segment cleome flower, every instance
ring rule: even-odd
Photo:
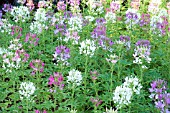
[[[22,82],[20,85],[19,91],[20,97],[21,99],[25,98],[30,99],[30,96],[33,95],[36,89],[33,83],[31,82]]]
[[[135,92],[135,94],[140,94],[140,90],[142,87],[140,83],[139,82],[138,78],[130,76],[131,77],[127,77],[126,76],[125,81],[121,86],[117,86],[114,92],[113,93],[114,97],[113,95],[113,100],[116,105],[117,109],[119,109],[126,105],[129,105],[131,102],[131,98]]]
[[[135,58],[133,62],[134,63],[139,64],[143,64],[144,59],[147,63],[150,63],[151,60],[150,55],[150,42],[147,40],[139,40],[136,44],[136,48],[134,49],[135,53],[133,55],[134,59]]]
[[[25,22],[30,19],[30,13],[28,7],[24,6],[20,6],[18,7],[14,6],[10,13],[11,13],[12,17],[13,15],[13,20],[16,22],[20,21]]]
[[[88,56],[92,57],[93,56],[96,49],[95,42],[88,39],[87,39],[79,44],[82,46],[80,48],[79,46],[80,54],[86,54],[84,55]]]
[[[73,83],[71,84],[75,85],[79,86],[81,84],[82,78],[81,72],[80,72],[77,70],[73,69],[69,71],[69,76],[67,76],[67,80],[68,78],[67,83]]]

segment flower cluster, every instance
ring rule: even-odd
[[[0,19],[0,29],[1,33],[4,33],[5,32],[9,34],[11,33],[11,28],[13,25],[9,23],[10,22],[6,19]]]
[[[156,0],[158,1],[154,1],[150,2],[149,6],[148,7],[148,12],[149,12],[154,15],[155,13],[156,15],[158,11],[159,13],[160,8],[159,7],[161,3],[161,0]]]
[[[99,98],[94,99],[96,98],[90,98],[90,100],[96,107],[100,105],[101,103],[102,105],[102,100],[97,99]]]
[[[140,13],[137,13],[137,10],[133,9],[128,9],[126,12],[126,19],[125,23],[127,24],[127,28],[131,28],[135,25],[139,23],[140,17]]]
[[[11,29],[12,29],[11,34],[13,37],[15,35],[18,40],[22,35],[22,28],[18,26],[12,26]]]
[[[55,63],[57,63],[61,62],[63,66],[64,65],[69,65],[68,61],[67,61],[70,57],[70,49],[65,46],[61,46],[63,45],[56,47],[56,50],[54,54],[52,55],[54,56],[53,60],[57,62]]]
[[[142,87],[140,83],[139,82],[138,78],[134,77],[134,79],[131,75],[131,77],[127,77],[126,76],[125,81],[121,86],[117,86],[113,94],[114,94],[113,99],[114,103],[115,103],[118,105],[116,106],[118,109],[124,106],[125,105],[129,105],[127,104],[131,103],[131,98],[134,93],[136,94],[140,94],[140,90]]]
[[[3,63],[2,68],[6,70],[6,72],[12,72],[12,70],[13,68],[18,69],[20,68],[20,64],[21,58],[17,56],[14,56],[16,55],[12,52],[7,52],[3,55],[2,59],[3,57]]]
[[[109,58],[106,58],[107,61],[113,63],[111,64],[116,64],[116,63],[119,59],[117,55],[113,54],[115,55],[110,55]]]
[[[39,9],[40,8],[44,8],[51,9],[52,7],[52,3],[50,1],[46,1],[42,0],[44,1],[39,1],[38,4]]]
[[[30,54],[26,53],[27,52],[23,49],[19,50],[16,50],[15,55],[14,59],[15,57],[16,59],[20,58],[22,62],[27,62],[29,57],[29,55]]]
[[[93,1],[91,2],[91,6],[90,13],[91,13],[96,16],[102,14],[104,12],[104,8],[101,2],[99,1]]]
[[[27,8],[28,6],[31,12],[35,7],[34,4],[32,0],[28,0],[26,4]]]
[[[13,15],[13,20],[16,22],[20,21],[24,22],[30,19],[30,13],[28,7],[24,6],[20,6],[18,7],[14,6],[10,13],[11,13],[12,17]]]
[[[96,78],[100,75],[99,74],[96,70],[94,71],[90,71],[90,74],[93,82],[94,81],[98,79]]]
[[[92,33],[91,32],[91,37],[96,40],[99,46],[100,47],[105,50],[113,51],[112,50],[111,46],[113,45],[113,41],[109,38],[106,37],[106,27],[104,26],[105,22],[105,19],[103,18],[98,18],[100,19],[96,19],[96,21],[97,27],[95,28],[94,29]]]
[[[88,56],[92,57],[93,56],[96,49],[96,47],[95,42],[88,39],[87,39],[79,44],[82,46],[80,48],[79,46],[80,54],[86,54],[84,55]]]
[[[15,40],[11,40],[10,43],[9,47],[7,48],[11,51],[4,50],[2,51],[3,57],[3,66],[2,66],[6,71],[7,72],[12,72],[12,70],[13,68],[18,69],[20,68],[20,64],[21,60],[23,62],[27,62],[28,58],[29,58],[29,54],[26,53],[24,49],[20,49],[22,48],[22,44],[20,42],[19,44],[19,39],[13,39]]]
[[[71,7],[70,8],[73,13],[80,12],[80,6],[79,8],[80,2],[80,0],[69,0],[69,3]]]
[[[120,4],[118,2],[112,1],[110,4],[110,8],[111,12],[115,12],[120,9]]]
[[[107,12],[105,16],[106,22],[109,23],[115,23],[116,21],[116,14],[112,12]]]
[[[149,88],[150,94],[151,92],[150,98],[154,100],[155,104],[155,106],[159,109],[161,113],[169,113],[170,111],[168,110],[170,107],[170,93],[167,93],[167,82],[163,80],[159,79],[157,80],[152,82],[151,84],[151,88]]]
[[[150,14],[142,14],[141,16],[141,20],[140,20],[139,24],[142,28],[142,26],[146,26],[150,24]]]
[[[140,6],[140,0],[134,0],[136,1],[131,1],[131,4],[130,4],[132,8],[137,9],[135,10],[139,10]]]
[[[19,89],[20,97],[22,100],[24,97],[28,99],[30,99],[30,96],[33,95],[36,89],[34,84],[31,82],[22,82],[20,85],[20,89],[19,87],[20,91]]]
[[[48,80],[49,80],[48,85],[49,85],[52,86],[50,85],[58,86],[60,90],[61,89],[62,90],[64,86],[63,82],[64,78],[63,78],[62,74],[57,72],[58,73],[54,73],[54,75],[51,75]]]
[[[150,42],[147,40],[139,40],[136,44],[136,48],[134,49],[135,53],[134,52],[133,57],[136,59],[132,62],[134,63],[141,64],[143,64],[143,63],[145,59],[147,63],[150,63],[151,60],[150,55]]]
[[[45,24],[41,24],[41,23],[37,21],[33,21],[30,26],[30,32],[35,34],[40,35],[42,33],[43,29],[46,29],[47,27]]]
[[[73,85],[78,86],[81,84],[82,80],[82,76],[81,72],[80,72],[77,70],[73,69],[69,71],[69,76],[67,76],[67,80],[68,78],[67,83],[72,83]]]
[[[78,44],[78,40],[80,39],[80,35],[79,37],[78,32],[71,32],[67,31],[65,35],[67,37],[63,40],[66,42],[68,42],[68,40],[72,40],[72,44]]]
[[[38,44],[39,38],[37,38],[36,34],[27,33],[26,35],[25,42],[29,43],[33,46],[36,46]],[[29,47],[30,47],[30,46],[29,45]]]
[[[4,4],[4,7],[1,9],[5,12],[10,12],[12,9],[13,8],[11,4]]]
[[[121,35],[120,37],[120,41],[124,43],[124,47],[125,46],[127,50],[129,50],[131,46],[130,37],[129,36],[125,36]]]
[[[151,19],[150,24],[151,30],[153,33],[158,35],[161,36],[166,34],[166,30],[167,30],[169,24],[168,21],[168,14],[166,10],[164,9],[160,9],[157,15],[152,16]]]
[[[34,20],[40,22],[41,23],[45,23],[43,22],[47,21],[46,12],[44,8],[38,8],[36,12],[35,11],[35,15]]]
[[[65,5],[64,1],[59,1],[57,4],[57,10],[60,11],[65,11],[66,7],[66,3]]]
[[[45,63],[40,60],[36,59],[37,60],[32,60],[29,65],[31,65],[29,66],[33,69],[32,74],[33,75],[37,72],[38,72],[42,73],[44,70]]]
[[[64,35],[66,32],[66,24],[62,23],[63,24],[56,24],[56,30],[54,30],[54,34],[56,34],[61,33],[59,34]]]
[[[70,18],[68,22],[69,27],[68,30],[70,31],[74,31],[81,32],[82,31],[82,27],[83,21],[81,17],[77,16],[74,16]]]
[[[10,41],[10,47],[9,45],[8,49],[16,51],[14,50],[18,50],[22,48],[22,44],[20,42],[19,44],[19,39],[14,39]]]

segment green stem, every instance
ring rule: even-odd
[[[29,109],[28,111],[29,107],[28,102],[28,97],[27,99],[27,113],[29,113]]]
[[[96,88],[96,80],[93,80],[95,92],[96,93],[96,97],[98,97],[98,92]]]
[[[88,56],[86,56],[85,69],[85,81],[84,79],[85,89],[83,90],[86,90],[86,85],[87,73],[87,68],[88,64],[87,66],[88,60]]]
[[[142,82],[143,80],[143,71],[141,66],[139,64],[140,72],[141,78],[140,76]]]
[[[119,52],[118,61],[118,79],[120,79],[120,61],[121,57],[120,53],[121,49]]]
[[[74,97],[74,85],[73,83],[72,90],[72,101],[71,110],[73,110],[73,109],[74,105],[73,107]]]

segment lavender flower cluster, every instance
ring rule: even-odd
[[[149,92],[151,93],[150,98],[154,100],[155,104],[155,107],[159,109],[161,113],[170,113],[170,93],[167,92],[168,88],[167,87],[167,82],[163,80],[159,79],[157,80],[152,82],[151,84],[151,88],[149,88]]]

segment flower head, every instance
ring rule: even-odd
[[[36,89],[34,84],[31,82],[22,82],[20,85],[20,89],[19,87],[20,91],[19,89],[20,97],[22,100],[24,97],[28,99],[30,99],[30,96],[33,95]]]
[[[63,64],[64,65],[68,65],[69,64],[67,60],[70,58],[70,49],[65,46],[61,45],[61,46],[56,47],[56,50],[54,54],[52,55],[55,57],[52,59],[56,61],[56,63],[60,63],[59,62]]]
[[[29,65],[31,65],[29,66],[33,69],[32,74],[35,74],[35,72],[40,72],[41,74],[44,70],[45,63],[38,59],[34,60],[32,60]]]
[[[79,86],[80,85],[82,81],[82,77],[81,72],[80,72],[77,70],[73,69],[69,71],[69,76],[67,76],[67,80],[68,78],[67,83],[72,83],[74,85]]]
[[[13,8],[11,4],[4,4],[4,7],[1,9],[5,12],[10,12],[12,9]]]
[[[66,3],[65,5],[64,1],[60,1],[57,3],[57,7],[58,11],[64,11],[66,8]]]
[[[96,47],[94,41],[92,41],[88,39],[87,39],[79,44],[82,46],[80,48],[79,46],[80,54],[85,54],[87,57],[87,55],[91,57],[93,56],[96,49]]]
[[[51,75],[48,80],[49,80],[48,85],[49,85],[52,86],[50,85],[58,86],[60,90],[61,89],[62,90],[64,86],[63,82],[64,78],[63,78],[62,74],[57,72],[58,73],[54,73],[54,75]]]

